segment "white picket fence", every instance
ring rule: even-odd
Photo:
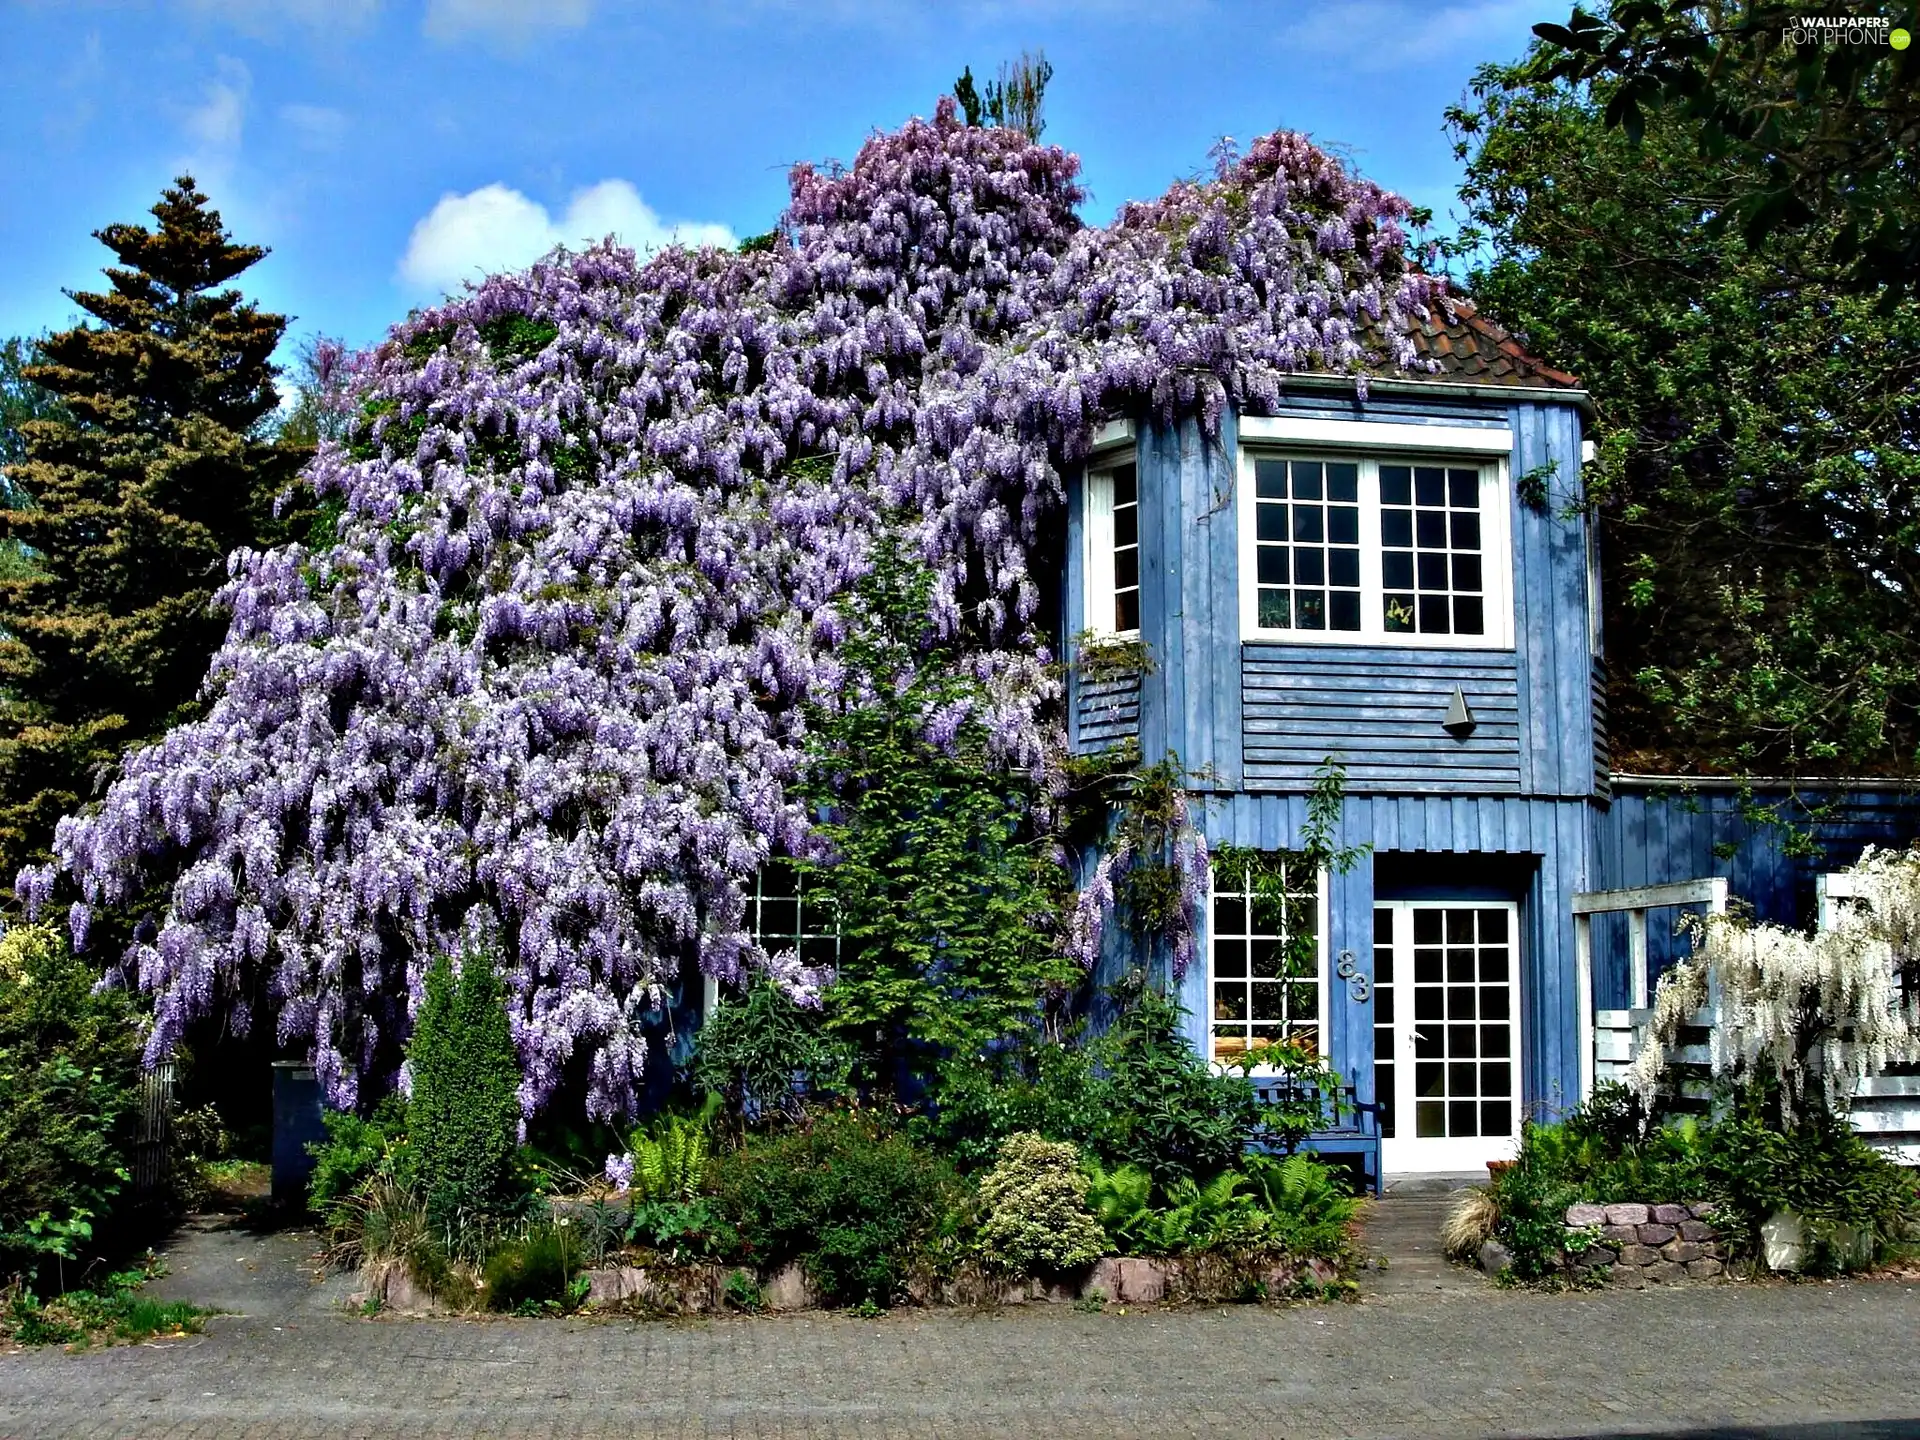
[[[1682,904],[1704,904],[1711,913],[1724,913],[1727,896],[1725,879],[1575,895],[1576,941],[1584,1006],[1591,1015],[1592,1044],[1583,1058],[1585,1094],[1597,1083],[1621,1079],[1647,1037],[1652,1015],[1647,967],[1646,910]],[[1866,1141],[1902,1165],[1920,1166],[1920,1074],[1868,1075],[1856,1088],[1849,1111],[1853,1127]],[[1625,1009],[1592,1010],[1590,917],[1595,913],[1628,913],[1633,1005]],[[1705,1107],[1712,1070],[1708,1034],[1717,1022],[1711,1008],[1689,1015],[1682,1044],[1669,1050],[1668,1063],[1677,1073],[1677,1088],[1684,1105]],[[1849,874],[1829,874],[1816,877],[1817,926],[1830,929],[1855,894]]]

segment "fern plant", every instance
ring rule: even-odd
[[[628,1145],[632,1163],[630,1187],[638,1201],[689,1201],[701,1190],[712,1148],[706,1114],[698,1116],[671,1114],[658,1117],[647,1130],[635,1132]]]

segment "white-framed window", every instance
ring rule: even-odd
[[[1095,462],[1087,471],[1085,517],[1086,629],[1097,635],[1136,636],[1140,627],[1140,501],[1137,466],[1130,450]]]
[[[1208,936],[1208,1059],[1227,1064],[1257,1045],[1291,1039],[1307,1043],[1316,1054],[1324,1054],[1326,977],[1324,940],[1326,925],[1323,873],[1308,861],[1295,856],[1279,856],[1280,865],[1267,884],[1261,884],[1251,863],[1218,858],[1212,868]]]
[[[747,899],[747,927],[754,940],[769,956],[789,949],[797,952],[803,965],[836,968],[841,956],[841,930],[830,904],[812,892],[806,877],[784,860],[769,861],[756,875],[754,887]]]
[[[1482,455],[1422,456],[1416,452],[1344,453],[1330,449],[1248,446],[1241,451],[1239,507],[1243,634],[1247,637],[1328,643],[1507,648],[1512,646],[1511,566],[1505,462]]]

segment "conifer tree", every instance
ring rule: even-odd
[[[273,504],[309,454],[304,448],[267,440],[261,426],[278,404],[272,355],[287,322],[223,287],[268,252],[235,242],[191,177],[180,177],[152,209],[157,225],[114,224],[94,233],[120,261],[105,269],[109,290],[67,294],[94,321],[46,337],[20,375],[56,398],[61,410],[21,424],[24,457],[7,466],[0,538],[31,548],[32,572],[0,580],[0,884],[48,848],[56,819],[83,807],[99,792],[121,755],[189,715],[227,621],[210,604],[232,550],[277,539]]]

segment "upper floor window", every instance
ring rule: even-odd
[[[1499,465],[1477,459],[1435,460],[1249,453],[1243,458],[1241,516],[1244,634],[1329,642],[1506,647],[1512,643],[1504,489]]]
[[[1101,635],[1131,635],[1140,629],[1140,511],[1137,469],[1132,460],[1090,468],[1086,486],[1086,629]]]

